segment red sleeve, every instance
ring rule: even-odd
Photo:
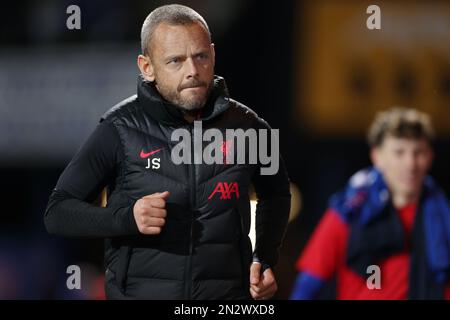
[[[328,209],[325,213],[312,235],[302,254],[296,264],[297,271],[305,271],[315,276],[325,279],[331,278],[335,272],[339,264],[343,263],[346,251],[349,230],[348,226],[334,209]]]
[[[450,283],[448,283],[445,288],[444,297],[445,300],[450,300]]]

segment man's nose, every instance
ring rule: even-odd
[[[411,170],[415,170],[417,166],[418,162],[417,156],[413,153],[407,153],[406,158],[405,164],[408,169]]]
[[[188,78],[193,77],[199,76],[198,75],[198,68],[194,60],[195,59],[189,58],[186,60],[187,76]]]

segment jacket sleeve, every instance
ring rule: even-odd
[[[277,158],[272,157],[272,164],[259,164],[252,181],[254,186],[257,198],[257,202],[255,224],[256,239],[254,255],[254,261],[261,262],[263,270],[270,267],[274,267],[278,261],[279,251],[286,231],[290,210],[290,204],[291,198],[290,189],[290,185],[287,172],[282,158],[278,151],[278,138],[271,143],[270,132],[267,136],[268,145],[268,156],[274,154]],[[273,166],[274,162],[279,164],[276,173],[269,169],[269,174],[265,174],[264,167]],[[267,123],[258,118],[257,128],[271,129]],[[277,144],[275,149],[273,143]]]
[[[121,159],[121,148],[119,136],[112,124],[104,121],[99,124],[62,173],[49,199],[44,218],[46,228],[49,233],[66,236],[87,237],[108,237],[137,234],[138,230],[134,219],[132,206],[115,208],[111,207],[103,208],[92,203],[106,186],[115,181]]]
[[[336,272],[343,263],[345,259],[349,228],[336,211],[332,209],[328,209],[315,229],[302,254],[296,263],[296,267],[299,272],[298,276],[293,288],[291,299],[315,299],[323,286]]]
[[[319,277],[313,275],[307,272],[302,272],[298,274],[291,293],[290,300],[311,300],[315,299],[325,283],[327,281]]]

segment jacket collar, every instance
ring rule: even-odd
[[[170,103],[163,98],[155,87],[153,83],[146,81],[139,75],[137,92],[138,100],[146,113],[159,122],[164,125],[177,127],[189,124],[184,118],[183,113],[174,105]],[[209,97],[205,105],[201,110],[199,120],[202,121],[207,121],[217,116],[226,110],[229,106],[229,97],[228,92],[224,78],[218,76],[214,76],[214,83]]]

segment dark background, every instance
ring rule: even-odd
[[[139,49],[140,27],[147,14],[165,1],[25,1],[0,4],[0,117],[0,133],[5,138],[0,148],[0,172],[2,208],[0,212],[0,298],[102,298],[102,241],[65,239],[47,235],[43,223],[43,216],[49,195],[63,169],[94,127],[100,115],[118,101],[134,93],[137,71],[134,63]],[[347,131],[333,129],[318,131],[313,129],[301,110],[315,111],[314,105],[308,103],[304,74],[311,73],[306,54],[311,38],[311,4],[301,1],[218,0],[214,1],[177,1],[192,7],[205,17],[210,26],[216,48],[216,73],[226,79],[232,97],[251,107],[273,127],[280,129],[280,149],[285,160],[291,181],[300,189],[302,206],[299,214],[290,223],[277,270],[279,286],[278,299],[287,299],[295,276],[294,263],[318,220],[326,207],[329,196],[340,188],[355,171],[370,164],[364,131],[359,129],[360,121],[366,126],[376,111],[392,107],[388,103],[365,110],[364,90],[371,84],[371,75],[357,73],[347,81],[363,99],[354,116],[345,117],[345,126],[356,129]],[[448,131],[444,130],[435,143],[437,157],[431,172],[448,193],[450,188],[448,164],[450,159]],[[409,98],[400,101],[439,115],[448,115],[448,110],[441,111],[417,105],[414,94],[420,87],[420,74],[409,68],[399,76],[397,90]],[[99,88],[91,106],[82,99],[83,92],[72,91],[71,86],[84,85],[75,80],[64,87],[55,85],[55,80],[46,80],[53,71],[63,75],[69,70],[74,78]],[[83,288],[79,291],[68,291],[65,286],[67,265],[79,264],[83,271]],[[105,72],[105,82],[111,83],[121,76],[121,72],[113,73],[116,59],[130,62],[129,72],[119,80],[128,86],[112,90],[101,81],[90,78]],[[66,7],[76,3],[81,9],[82,30],[66,29]],[[445,72],[448,61],[443,59],[439,87],[444,98],[443,108],[448,108],[448,93],[450,89],[450,75]],[[101,49],[95,58],[96,63],[82,59],[75,66],[70,63],[82,54],[95,51],[98,45]],[[442,27],[440,36],[447,41],[450,33],[448,25]],[[73,75],[86,64],[92,73]],[[365,29],[366,12],[361,10],[361,28]],[[60,60],[58,66],[53,65],[53,56]],[[418,6],[432,1],[415,1]],[[341,107],[337,104],[329,106],[330,110]],[[358,116],[362,114],[368,114],[362,121]],[[92,109],[92,115],[82,111]],[[325,91],[314,94],[330,94]],[[355,2],[342,1],[348,5]]]

